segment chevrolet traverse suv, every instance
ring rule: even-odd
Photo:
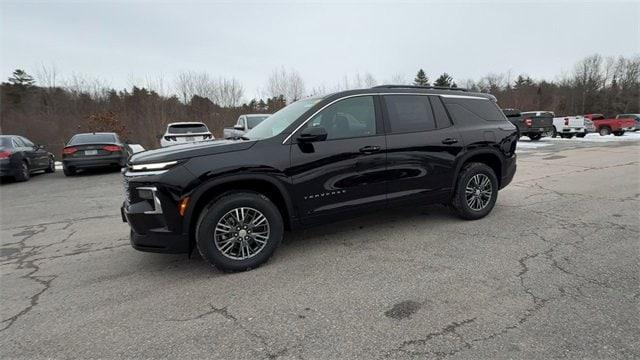
[[[189,253],[195,249],[214,266],[225,271],[239,271],[257,267],[270,257],[281,241],[285,230],[343,219],[355,214],[395,205],[448,204],[463,219],[480,219],[494,208],[499,190],[510,183],[515,173],[518,130],[505,117],[492,95],[457,89],[387,85],[369,89],[353,90],[296,101],[269,117],[239,139],[177,145],[132,155],[124,172],[125,200],[121,209],[122,217],[131,227],[131,245],[142,252]]]

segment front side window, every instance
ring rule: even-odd
[[[32,142],[26,138],[22,137],[19,137],[25,145],[27,147],[33,147],[35,146],[33,142]]]
[[[418,95],[389,95],[384,97],[384,99],[389,119],[391,133],[397,133],[423,131],[435,129],[435,122],[428,96]]]
[[[376,123],[374,101],[372,96],[358,96],[338,101],[324,109],[313,117],[305,126],[310,127],[319,126],[324,127],[327,133],[327,140],[349,138],[370,136],[376,134]]]
[[[254,128],[256,126],[268,117],[269,116],[251,116],[247,117],[247,127],[250,129]]]

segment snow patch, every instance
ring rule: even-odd
[[[590,133],[582,138],[574,137],[570,139],[566,139],[558,137],[554,138],[549,137],[541,139],[540,141],[562,141],[585,142],[591,142],[598,143],[607,142],[630,141],[640,141],[640,132],[627,132],[621,136],[610,135],[606,136],[601,136],[596,133]]]

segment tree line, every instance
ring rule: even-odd
[[[201,121],[207,124],[217,138],[222,136],[222,129],[233,125],[240,114],[247,113],[272,113],[292,102],[308,96],[355,88],[365,88],[377,85],[378,81],[369,72],[348,77],[331,87],[323,85],[307,90],[303,78],[297,71],[283,68],[275,69],[267,78],[261,98],[244,101],[244,88],[238,80],[231,78],[214,77],[204,72],[185,72],[177,75],[172,87],[167,85],[162,77],[147,78],[128,89],[117,91],[98,79],[89,79],[75,75],[62,81],[54,67],[42,67],[34,77],[21,70],[16,70],[7,82],[0,83],[0,133],[24,135],[36,142],[46,145],[58,155],[66,141],[76,132],[99,131],[115,131],[130,142],[142,144],[146,148],[158,147],[158,135],[164,133],[167,123],[181,121]],[[640,56],[614,58],[592,55],[577,62],[572,70],[552,80],[536,80],[525,74],[513,76],[510,72],[499,74],[489,74],[477,80],[455,80],[451,74],[444,73],[436,77],[432,84],[425,70],[419,69],[411,83],[398,73],[384,83],[447,87],[456,88],[460,86],[473,91],[488,92],[496,96],[501,107],[528,110],[552,110],[559,116],[597,112],[612,116],[619,113],[640,113]]]

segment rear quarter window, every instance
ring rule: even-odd
[[[507,119],[503,113],[493,101],[483,98],[466,98],[442,97],[442,99],[454,120],[454,123],[473,123],[481,121],[506,121]]]

